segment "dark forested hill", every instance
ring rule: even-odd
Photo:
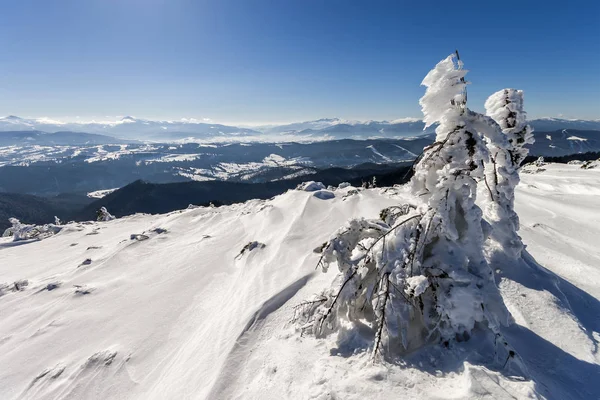
[[[72,218],[77,214],[80,209],[93,201],[85,196],[77,195],[65,194],[53,197],[47,198],[24,194],[8,193],[0,193],[0,234],[10,225],[8,218],[14,217],[25,223],[43,224],[54,222],[54,216],[57,216],[64,221]]]
[[[185,208],[190,204],[201,205],[207,205],[211,202],[216,205],[230,204],[255,199],[266,199],[282,193],[297,186],[301,182],[312,180],[322,182],[326,185],[337,185],[342,182],[349,182],[355,186],[360,186],[364,182],[371,182],[374,176],[378,185],[389,186],[406,182],[410,177],[411,168],[409,164],[390,169],[370,169],[347,170],[340,168],[329,169],[297,179],[253,184],[223,181],[189,182],[158,184],[150,183],[139,180],[128,185],[90,204],[78,213],[76,217],[83,220],[94,218],[97,209],[104,206],[113,214],[119,217],[139,212],[148,213],[162,213]]]

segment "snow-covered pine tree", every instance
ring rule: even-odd
[[[493,273],[483,254],[484,238],[481,209],[475,204],[478,181],[483,178],[484,161],[487,157],[487,150],[466,106],[466,72],[457,56],[452,55],[438,63],[422,82],[427,91],[420,101],[427,126],[437,123],[435,143],[427,147],[415,168],[415,173],[410,184],[415,203],[382,210],[382,220],[353,219],[323,245],[319,264],[325,272],[331,263],[336,262],[340,273],[333,285],[314,300],[301,304],[299,308],[304,329],[310,329],[318,336],[338,331],[338,341],[350,341],[356,345],[358,339],[371,348],[374,355],[386,352],[401,354],[433,340],[446,340],[468,337],[477,324],[496,333],[499,326],[508,322],[510,318],[493,279]]]
[[[539,156],[537,160],[532,163],[537,167],[542,167],[546,164],[543,156]]]
[[[115,219],[115,217],[107,211],[106,207],[101,207],[97,212],[97,221],[110,221]]]
[[[487,118],[473,112],[473,118],[477,123],[478,128],[485,138],[489,153],[486,163],[485,189],[488,193],[481,193],[481,201],[485,219],[493,226],[489,239],[490,245],[508,257],[516,260],[520,257],[523,246],[521,239],[517,233],[519,229],[519,221],[518,216],[514,210],[514,195],[515,189],[519,182],[519,169],[522,162],[528,154],[528,150],[525,145],[534,143],[532,130],[526,121],[526,114],[523,108],[523,92],[515,89],[503,89],[491,95],[485,103]]]
[[[13,237],[13,241],[27,240],[36,237],[39,233],[38,229],[34,225],[24,224],[20,222],[17,218],[9,218],[9,222],[13,225],[11,227],[6,229],[3,235],[5,237]]]
[[[16,218],[10,218],[8,219],[12,226],[8,228],[6,228],[2,236],[5,237],[13,237],[15,232],[19,230],[20,229],[22,225],[18,219]]]

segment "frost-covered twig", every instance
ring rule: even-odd
[[[382,339],[383,328],[385,327],[386,319],[386,309],[389,296],[389,273],[385,273],[382,279],[383,285],[380,284],[381,290],[377,297],[383,296],[382,304],[381,307],[378,307],[376,312],[380,314],[377,323],[377,331],[375,335],[375,339],[373,349],[373,358],[377,353],[381,345]]]

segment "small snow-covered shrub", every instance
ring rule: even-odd
[[[266,247],[266,244],[256,241],[251,241],[243,247],[239,254],[235,257],[237,258],[241,258],[245,253],[252,251],[256,249],[262,249]]]
[[[74,289],[74,294],[77,296],[81,296],[85,295],[90,294],[96,290],[96,288],[91,286],[85,285],[73,285]]]
[[[110,221],[115,219],[115,217],[108,212],[106,208],[107,207],[101,207],[97,212],[97,221]]]
[[[463,341],[477,327],[498,333],[500,326],[510,323],[510,317],[494,281],[493,272],[484,254],[485,233],[481,210],[476,203],[479,183],[484,181],[489,153],[482,131],[492,135],[502,135],[502,130],[493,119],[470,111],[466,106],[466,72],[456,54],[439,62],[421,83],[428,88],[420,101],[426,126],[437,124],[435,142],[425,149],[414,169],[414,175],[409,185],[415,200],[413,204],[400,205],[382,210],[379,220],[352,219],[321,247],[320,267],[326,272],[331,264],[336,264],[340,273],[332,285],[313,300],[301,304],[297,309],[296,319],[302,322],[302,330],[314,333],[318,337],[337,332],[340,344],[356,346],[358,336],[374,354],[402,354],[435,340],[446,341],[459,337]]]
[[[0,283],[0,297],[8,293],[9,292],[19,292],[25,290],[29,285],[29,281],[26,279],[20,279],[22,280],[17,280],[12,283]]]
[[[389,225],[393,225],[393,222],[397,220],[401,216],[406,215],[412,211],[410,210],[415,210],[417,206],[409,204],[404,204],[400,206],[392,206],[381,210],[380,215],[380,219]]]
[[[546,171],[546,169],[542,168],[548,164],[544,161],[544,157],[539,157],[538,159],[530,163],[526,164],[524,164],[520,170],[521,173],[532,174],[540,173]]]
[[[600,160],[592,161],[594,160],[590,160],[585,162],[579,167],[582,169],[591,169],[596,168],[599,164],[600,166]]]
[[[14,241],[37,239],[41,240],[57,233],[63,228],[54,224],[36,225],[24,224],[15,218],[9,218],[9,222],[13,225],[4,231],[2,237],[12,237]]]
[[[150,239],[148,238],[150,237],[144,234],[131,234],[130,236],[130,240],[142,241]]]
[[[342,198],[344,201],[351,197],[359,194],[360,192],[358,191],[362,189],[349,189],[346,193]]]
[[[13,227],[9,227],[4,230],[2,237],[9,237],[13,236],[14,230],[14,228]]]

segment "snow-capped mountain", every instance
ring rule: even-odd
[[[552,131],[565,129],[588,130],[600,130],[600,119],[594,120],[568,119],[554,118],[542,118],[529,121],[530,125],[536,130],[541,131]]]
[[[323,118],[323,119],[285,124],[277,125],[256,126],[254,129],[264,133],[276,134],[295,133],[307,130],[319,130],[331,127],[345,122],[338,118]]]
[[[335,118],[333,119],[324,119],[284,125],[267,127],[256,127],[256,129],[266,133],[281,133],[294,134],[300,136],[305,135],[317,137],[324,136],[339,138],[393,137],[412,136],[433,133],[434,127],[426,129],[423,121],[416,118],[406,118],[389,121],[349,121]],[[574,120],[549,118],[529,120],[530,125],[537,131],[553,131],[565,129],[588,130],[595,130],[600,131],[600,120]]]
[[[247,128],[207,123],[191,119],[186,119],[179,121],[155,121],[127,116],[114,121],[96,122],[63,122],[46,119],[26,119],[14,116],[0,118],[0,131],[27,131],[36,130],[46,132],[71,131],[84,132],[114,136],[119,138],[168,141],[189,138],[205,139],[242,137],[246,141],[248,136],[259,137],[272,137],[273,141],[282,136],[291,135],[291,139],[312,138],[357,138],[413,136],[432,132],[432,129],[424,131],[424,123],[420,119],[408,118],[391,121],[352,121],[335,118],[330,118],[280,125],[271,125]]]
[[[433,129],[424,130],[424,124],[421,120],[414,118],[405,118],[392,121],[353,121],[334,118],[332,119],[324,119],[274,126],[255,127],[255,129],[268,134],[289,134],[298,136],[340,138],[351,138],[356,139],[374,137],[392,137],[415,136],[433,132]]]
[[[159,121],[135,118],[128,116],[113,121],[67,122],[45,119],[26,119],[14,116],[0,118],[0,131],[27,131],[34,130],[52,133],[62,131],[82,132],[114,136],[120,138],[158,141],[163,140],[176,140],[190,137],[199,138],[211,138],[225,136],[233,137],[260,134],[254,130],[223,125],[206,123],[192,119],[186,119],[179,121]]]
[[[193,208],[160,215],[135,215],[107,222],[70,223],[58,234],[40,241],[11,242],[11,238],[0,238],[0,366],[0,384],[3,399],[282,399],[359,399],[382,398],[424,399],[548,399],[575,400],[600,398],[598,343],[600,339],[600,253],[596,242],[600,234],[597,200],[600,190],[600,170],[550,164],[541,172],[523,175],[515,197],[522,237],[528,249],[519,263],[496,272],[502,297],[515,321],[501,332],[519,358],[520,372],[514,372],[508,362],[494,357],[494,340],[480,335],[422,348],[399,360],[376,364],[364,350],[353,351],[351,336],[343,347],[333,335],[322,338],[302,334],[292,321],[297,306],[321,292],[337,275],[336,267],[325,273],[314,271],[320,255],[312,253],[351,217],[377,218],[382,208],[411,201],[403,188],[362,189],[350,187],[330,191],[334,197],[315,196],[313,191],[293,190],[269,200],[255,200],[230,206]]]
[[[244,140],[281,141],[284,137],[288,140],[335,139],[347,138],[358,139],[381,137],[391,138],[422,135],[434,132],[434,127],[425,128],[422,120],[415,118],[406,118],[389,121],[353,121],[336,118],[328,118],[281,125],[269,125],[246,128],[205,122],[193,119],[184,119],[177,121],[167,121],[140,119],[130,116],[123,117],[114,121],[64,122],[45,118],[39,119],[27,119],[14,116],[0,118],[0,131],[39,131],[51,133],[68,131],[101,134],[123,139],[133,139],[153,141],[172,141],[184,139],[211,140]],[[552,131],[566,129],[591,130],[600,130],[600,120],[576,120],[545,118],[530,121],[531,126],[537,131]]]
[[[51,133],[43,132],[35,130],[18,130],[16,131],[0,131],[0,147],[8,146],[15,147],[42,146],[84,146],[118,144],[123,144],[128,143],[132,144],[141,142],[133,139],[121,139],[110,136],[98,134],[67,131],[59,131]]]

